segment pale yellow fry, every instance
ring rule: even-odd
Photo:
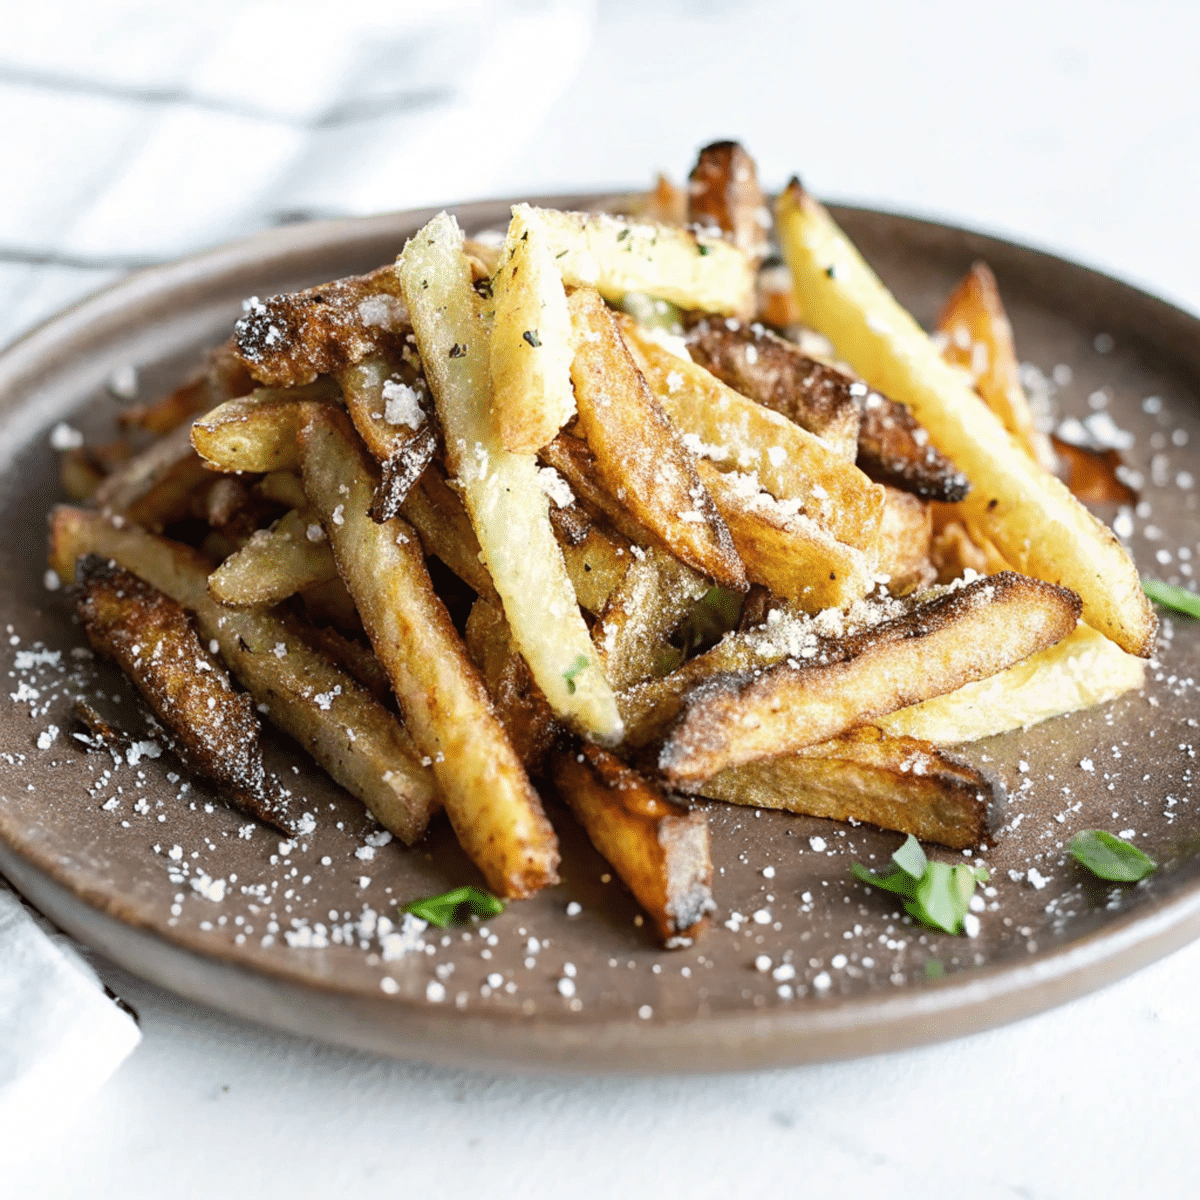
[[[534,453],[554,437],[575,412],[575,399],[570,376],[572,356],[571,325],[562,279],[540,223],[530,221],[527,206],[518,206],[510,223],[501,264],[493,280],[494,317],[489,362],[494,411],[501,442],[508,451],[520,454]]]
[[[462,235],[455,219],[442,213],[409,240],[396,266],[445,437],[447,465],[458,479],[484,558],[520,652],[555,713],[590,737],[612,745],[621,739],[623,728],[613,691],[599,666],[549,519],[549,505],[535,456],[511,454],[502,447],[490,409],[488,326],[481,315],[462,248]]]
[[[794,181],[780,197],[777,209],[779,235],[806,322],[832,340],[840,356],[873,387],[910,406],[936,446],[967,474],[973,486],[962,507],[1017,571],[1069,587],[1082,597],[1084,619],[1127,651],[1146,657],[1153,652],[1157,623],[1133,563],[1113,534],[1078,502],[1058,479],[1044,471],[1009,435],[998,416],[972,391],[959,370],[947,363],[909,313],[895,300],[820,204]]]
[[[322,528],[311,515],[292,510],[286,514],[271,529],[256,531],[243,547],[227,558],[209,577],[209,592],[219,603],[232,605],[269,605],[278,603],[308,587],[337,577],[337,567]]]
[[[302,433],[303,480],[312,505],[322,518],[342,575],[378,657],[387,670],[414,741],[432,767],[442,792],[446,811],[463,848],[498,894],[519,899],[556,880],[557,844],[537,796],[490,703],[487,692],[430,581],[416,531],[399,517],[378,524],[368,515],[375,481],[372,465],[343,413],[319,409]]]
[[[755,300],[755,270],[747,255],[719,237],[701,235],[679,227],[609,215],[561,211],[518,205],[512,211],[531,223],[540,223],[565,284],[595,287],[607,300],[618,301],[628,292],[643,293],[691,309],[746,316],[753,312]]]
[[[950,693],[896,711],[873,722],[890,735],[914,737],[942,745],[972,741],[1041,722],[1054,716],[1089,708],[1144,686],[1145,661],[1125,652],[1086,624],[1080,624],[1068,637],[993,676],[970,683]]]

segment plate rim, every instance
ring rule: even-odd
[[[1028,960],[965,970],[945,979],[891,994],[879,991],[764,1014],[748,1011],[647,1024],[632,1016],[583,1025],[573,1018],[467,1013],[396,998],[375,998],[204,953],[161,932],[121,918],[26,855],[0,831],[0,870],[41,911],[73,936],[126,970],[191,1001],[271,1028],[394,1056],[463,1067],[649,1074],[750,1070],[859,1057],[945,1041],[1033,1015],[1116,981],[1200,937],[1200,878],[1162,900],[1124,913],[1059,947],[1030,955]],[[42,321],[0,350],[0,392],[30,387],[41,372],[53,372],[64,347],[75,357],[116,329],[128,329],[155,297],[252,270],[257,263],[328,253],[334,243],[352,247],[395,232],[398,238],[444,208],[468,224],[518,200],[505,198],[285,225],[137,270],[91,293]],[[1150,304],[1184,332],[1200,333],[1200,317],[1132,283],[1043,249],[956,224],[874,207],[830,204],[834,218],[890,219],[931,236],[951,235],[1079,272],[1108,296]],[[587,206],[619,192],[602,191],[535,197],[532,204]],[[312,1015],[349,1004],[351,1020],[314,1027]]]

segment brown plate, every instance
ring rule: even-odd
[[[901,839],[866,827],[711,805],[718,912],[712,932],[692,950],[657,950],[633,903],[562,811],[551,810],[564,842],[564,882],[481,927],[438,933],[397,957],[403,937],[381,937],[367,910],[394,920],[396,903],[478,879],[441,821],[416,850],[366,844],[372,824],[299,750],[279,737],[269,751],[319,815],[315,833],[283,854],[277,837],[186,782],[166,755],[116,769],[107,754],[87,754],[71,738],[70,697],[82,689],[132,731],[140,713],[122,679],[71,651],[84,645],[67,597],[43,588],[45,512],[60,495],[48,430],[65,418],[96,438],[109,431],[117,403],[104,388],[114,368],[136,363],[146,398],[186,375],[202,348],[226,337],[243,296],[289,290],[388,261],[429,212],[291,227],[135,276],[57,317],[0,356],[0,523],[0,620],[8,637],[0,652],[12,702],[0,711],[0,869],[56,922],[124,967],[184,996],[279,1028],[396,1055],[465,1064],[647,1071],[742,1069],[860,1055],[948,1038],[1030,1014],[1099,986],[1167,953],[1200,933],[1200,864],[1192,772],[1200,641],[1194,621],[1170,622],[1146,693],[969,748],[1010,786],[1007,832],[989,858],[995,884],[976,939],[946,937],[905,924],[883,893],[870,893],[848,877],[852,860],[881,865]],[[1125,460],[1146,478],[1131,544],[1145,574],[1185,578],[1197,537],[1193,447],[1200,438],[1200,321],[1125,285],[1039,252],[932,223],[860,210],[834,211],[894,291],[927,323],[973,258],[986,257],[999,277],[1023,357],[1057,380],[1060,412],[1082,418],[1100,404],[1137,437]],[[1143,885],[1106,886],[1063,859],[1062,844],[1078,828],[1136,829],[1136,842],[1164,865]],[[458,208],[468,231],[504,223],[507,201]],[[548,200],[579,207],[592,196]]]

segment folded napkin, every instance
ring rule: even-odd
[[[314,0],[211,0],[164,5],[157,0],[43,0],[6,31],[0,62],[0,161],[21,164],[17,185],[0,189],[0,345],[29,325],[137,264],[171,258],[275,223],[310,216],[355,215],[488,196],[496,173],[532,140],[583,60],[594,22],[594,0],[364,0],[332,7]]]
[[[132,1016],[107,995],[100,980],[63,935],[45,931],[17,896],[0,880],[0,1164],[10,1164],[40,1144],[49,1130],[61,1130],[83,1103],[99,1089],[140,1041],[140,1031]]]

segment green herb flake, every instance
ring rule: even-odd
[[[472,886],[463,886],[436,896],[428,897],[411,902],[400,910],[405,913],[409,913],[439,928],[443,928],[452,923],[463,923],[472,915],[482,918],[492,917],[501,914],[505,908],[504,902],[487,892]]]
[[[569,250],[563,250],[555,256],[556,260],[565,257],[569,252]]]
[[[698,253],[702,256],[708,256],[711,252],[711,247],[702,243],[698,243]]]
[[[569,668],[562,673],[569,695],[574,695],[576,691],[575,678],[590,665],[590,658],[580,653]]]
[[[986,868],[930,862],[915,837],[910,835],[894,855],[887,873],[876,874],[858,863],[852,865],[852,875],[863,883],[902,896],[906,913],[924,925],[951,934],[962,933],[976,885],[988,879]]]
[[[1084,830],[1077,834],[1069,841],[1067,849],[1078,862],[1101,879],[1114,882],[1136,882],[1146,877],[1156,869],[1158,864],[1137,847],[1103,830]]]
[[[525,330],[522,335],[523,340],[530,346],[534,348],[540,347],[541,345],[537,330]]]
[[[915,879],[920,879],[926,872],[928,865],[928,861],[924,852],[917,839],[910,834],[902,845],[893,855],[892,861],[901,870]]]
[[[1145,578],[1142,582],[1143,591],[1155,603],[1182,613],[1194,618],[1200,618],[1200,595],[1181,587]]]

